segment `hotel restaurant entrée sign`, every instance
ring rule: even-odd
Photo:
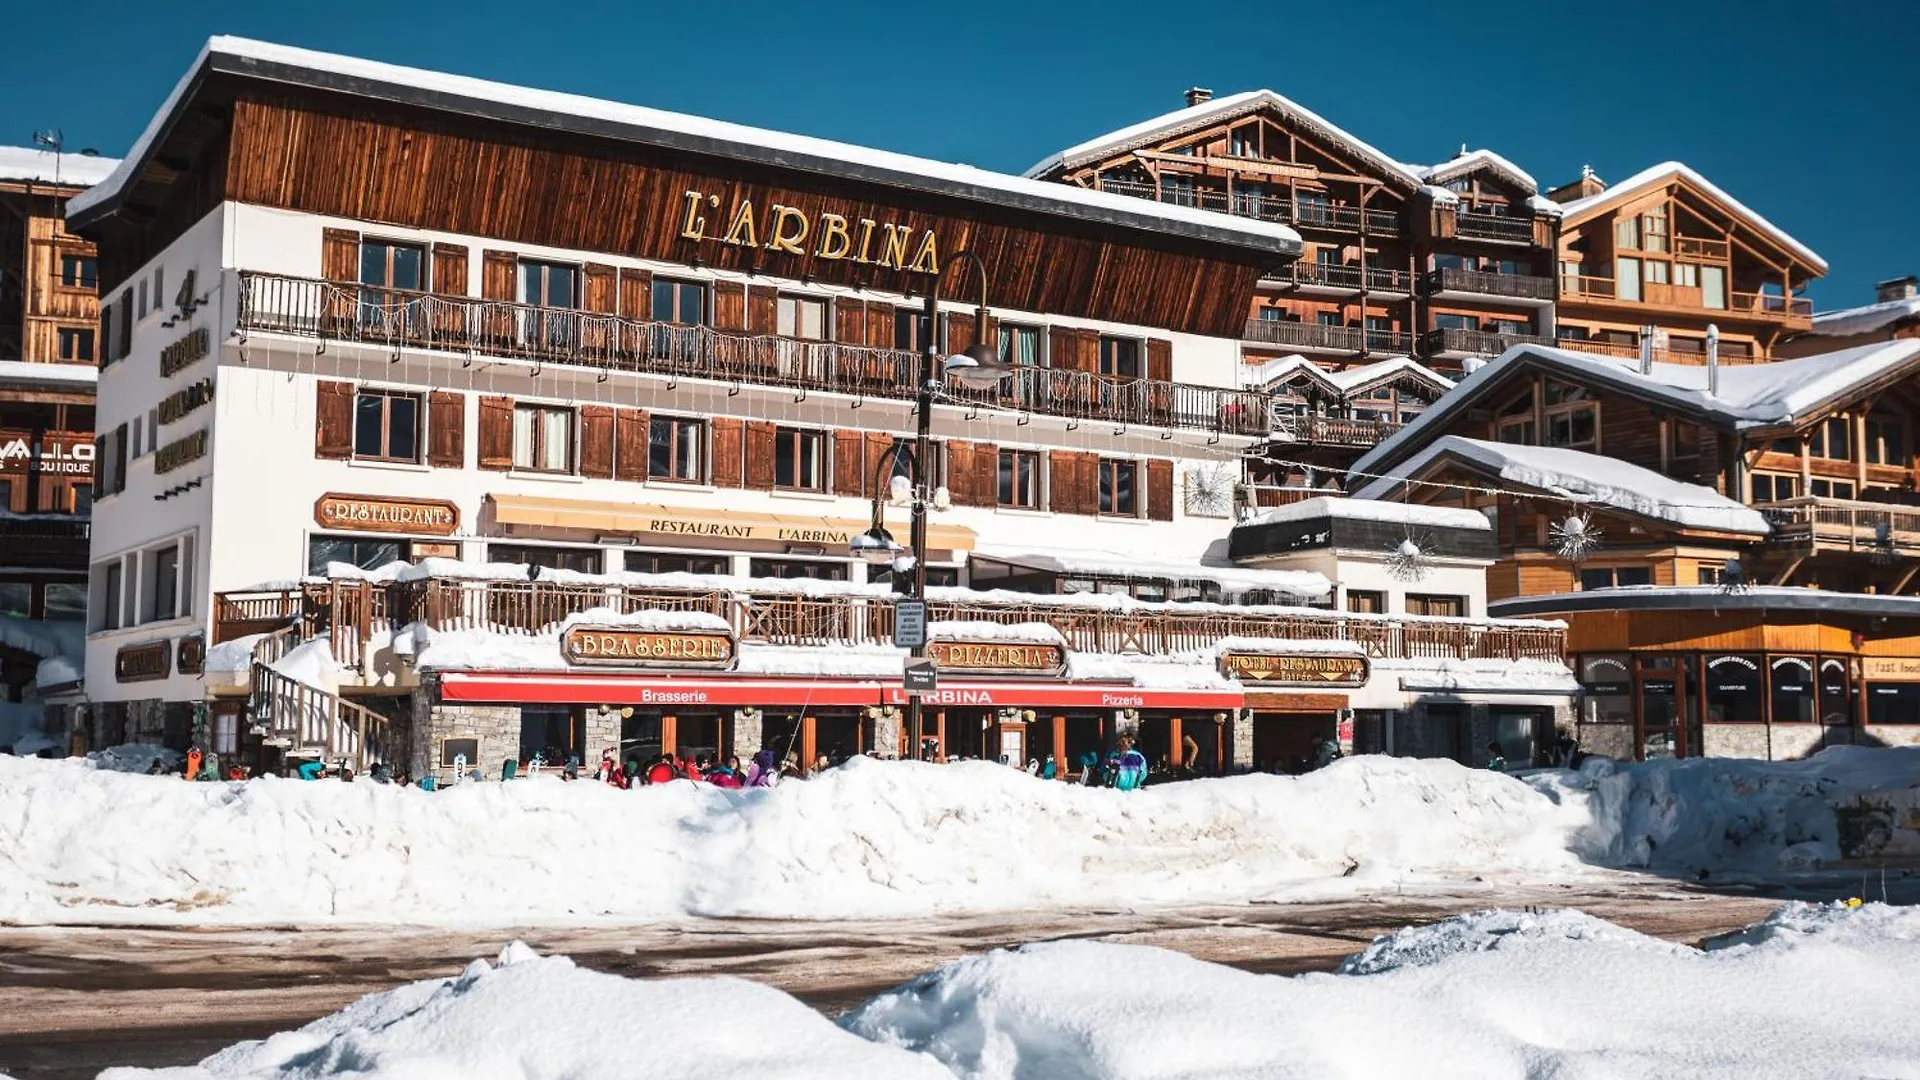
[[[728,634],[716,631],[660,631],[630,627],[579,624],[563,631],[560,644],[563,657],[570,665],[726,669],[733,667],[736,656],[735,642]]]
[[[447,500],[405,498],[328,493],[315,502],[314,520],[322,529],[385,533],[405,533],[444,536],[453,535],[459,529],[459,511],[457,505]]]
[[[1367,682],[1369,666],[1365,656],[1344,654],[1272,654],[1244,651],[1225,651],[1219,656],[1222,674],[1245,683],[1272,686],[1341,687],[1359,687]]]

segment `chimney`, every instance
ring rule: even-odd
[[[1547,193],[1547,197],[1555,202],[1564,203],[1598,194],[1606,189],[1607,185],[1593,171],[1590,165],[1583,165],[1580,177],[1574,181],[1553,189]]]
[[[1644,325],[1640,328],[1639,337],[1639,372],[1644,375],[1650,375],[1653,361],[1653,346],[1655,331],[1653,325]]]
[[[1710,396],[1718,397],[1719,385],[1719,332],[1715,323],[1707,326],[1706,338],[1707,389]]]
[[[1913,275],[1882,281],[1876,284],[1876,302],[1889,302],[1920,297],[1920,279]]]
[[[1206,88],[1194,87],[1187,90],[1184,95],[1186,104],[1189,108],[1198,106],[1213,99],[1213,91]]]

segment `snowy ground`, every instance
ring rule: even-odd
[[[1248,973],[1161,948],[1090,941],[1055,941],[956,959],[830,1020],[780,991],[730,977],[642,980],[595,972],[517,944],[451,978],[421,981],[368,997],[305,1027],[217,1052],[195,1067],[168,1071],[110,1070],[105,1080],[251,1078],[673,1078],[713,1070],[796,1080],[857,1075],[998,1080],[1197,1078],[1465,1078],[1920,1077],[1920,1032],[1909,1020],[1920,1004],[1920,909],[1794,905],[1748,930],[1708,942],[1705,950],[1649,937],[1573,911],[1485,911],[1387,935],[1349,960],[1339,973],[1287,977]]]

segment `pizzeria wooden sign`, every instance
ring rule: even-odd
[[[1057,644],[1017,642],[936,640],[929,643],[928,652],[940,670],[969,673],[1026,675],[1057,674],[1064,670],[1066,658],[1064,648]]]
[[[658,631],[616,626],[599,626],[580,624],[568,628],[561,636],[561,653],[568,663],[578,665],[665,668],[729,669],[736,660],[736,644],[729,635],[719,632]]]
[[[1225,651],[1220,656],[1221,674],[1244,683],[1272,686],[1357,687],[1365,684],[1369,676],[1369,665],[1365,656],[1345,654],[1273,654],[1245,651]]]

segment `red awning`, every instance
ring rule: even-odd
[[[691,678],[638,675],[583,675],[552,673],[493,673],[453,672],[441,676],[441,697],[445,701],[542,704],[611,704],[666,707],[746,706],[755,705],[842,706],[905,705],[909,699],[898,680],[824,680],[728,677]],[[922,695],[923,704],[934,707],[994,707],[1106,709],[1140,708],[1237,709],[1244,703],[1239,690],[1159,689],[1059,682],[980,681],[955,679],[943,682],[939,689]]]

